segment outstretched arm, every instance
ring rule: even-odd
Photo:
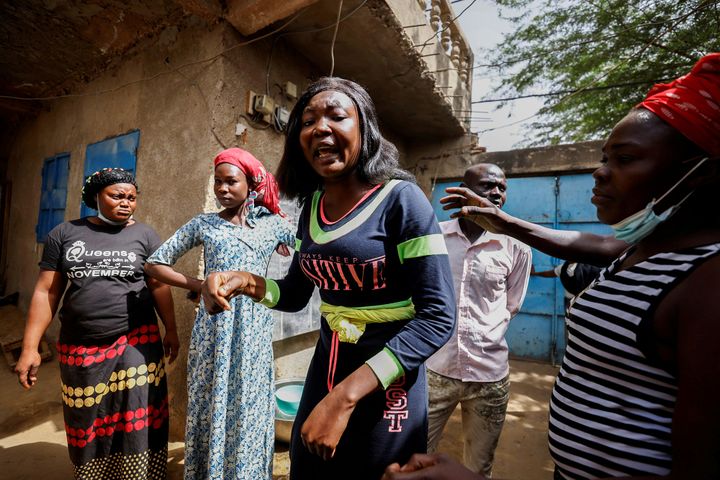
[[[313,410],[301,429],[301,440],[309,451],[327,460],[333,457],[337,444],[358,401],[365,397],[380,386],[378,379],[368,365],[363,365],[337,385]],[[231,309],[228,300],[236,295],[243,294],[257,301],[266,298],[267,283],[265,278],[247,272],[229,271],[211,273],[203,284],[202,293],[206,309],[212,314]]]
[[[293,259],[289,271],[282,280],[274,280],[243,271],[232,271],[216,272],[209,274],[202,286],[202,294],[206,310],[212,314],[231,309],[230,299],[241,294],[249,297],[253,300],[273,309],[289,312],[299,311],[306,306],[314,290],[314,285],[301,271],[296,254]]]
[[[620,255],[629,245],[611,236],[599,235],[587,232],[557,230],[538,225],[509,215],[490,202],[464,187],[452,187],[446,189],[448,195],[440,200],[445,210],[458,209],[450,215],[454,218],[464,217],[476,223],[491,232],[509,235],[549,255],[566,260],[605,266]]]
[[[201,290],[206,310],[211,314],[215,314],[225,310],[231,310],[230,299],[241,294],[245,295],[256,301],[258,301],[266,296],[266,282],[265,278],[248,272],[240,271],[225,271],[223,272],[216,272],[209,274],[201,286]]]
[[[37,372],[42,361],[38,350],[41,339],[52,320],[56,311],[65,288],[66,282],[61,272],[46,270],[42,270],[39,275],[30,304],[23,340],[23,346],[21,355],[15,367],[20,384],[26,389],[31,388],[37,380]]]
[[[201,292],[202,280],[182,274],[172,267],[184,254],[202,243],[202,221],[196,216],[180,228],[158,248],[150,255],[145,264],[145,273],[165,284],[189,290],[197,293]]]
[[[155,308],[165,328],[165,334],[163,340],[163,344],[165,355],[169,357],[169,363],[172,363],[177,358],[179,351],[179,340],[177,332],[175,317],[174,306],[171,290],[169,286],[153,278],[148,278],[147,283],[153,297]]]
[[[188,276],[176,271],[172,266],[160,264],[146,263],[144,268],[147,275],[165,284],[186,289],[195,292],[201,292],[202,280]]]

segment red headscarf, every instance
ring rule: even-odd
[[[255,202],[267,208],[271,213],[283,215],[279,203],[278,185],[273,175],[267,171],[260,161],[255,158],[251,153],[239,148],[230,148],[221,152],[215,157],[214,162],[215,167],[222,163],[227,163],[235,166],[242,170],[257,195]]]
[[[652,87],[645,100],[638,105],[654,113],[677,130],[707,153],[713,156],[720,156],[720,53],[713,53],[703,57],[698,61],[689,74],[681,77],[668,84],[658,84]]]

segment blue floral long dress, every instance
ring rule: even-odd
[[[272,343],[273,319],[269,310],[243,295],[231,300],[232,310],[210,316],[201,302],[192,332],[188,358],[188,401],[185,455],[185,479],[201,480],[210,479],[268,479],[272,477],[272,460],[274,445],[274,390]],[[239,270],[265,275],[270,256],[279,243],[295,246],[291,224],[280,216],[270,214],[264,207],[254,206],[248,216],[249,228],[234,225],[215,214],[202,214],[195,217],[177,231],[147,261],[151,263],[171,265],[194,246],[204,245],[205,274],[216,271]]]

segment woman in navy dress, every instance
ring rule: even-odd
[[[297,232],[296,252],[286,278],[276,281],[245,272],[223,272],[209,276],[204,287],[205,304],[227,309],[227,297],[242,293],[270,307],[286,311],[297,311],[306,305],[315,287],[320,290],[322,318],[319,341],[310,365],[291,440],[291,479],[379,478],[388,462],[407,460],[413,451],[425,448],[427,433],[427,397],[424,361],[447,341],[455,322],[455,300],[447,254],[440,230],[429,202],[408,173],[398,168],[398,150],[380,134],[374,106],[367,92],[354,82],[336,78],[324,78],[309,86],[291,112],[284,154],[277,174],[281,192],[304,205]]]

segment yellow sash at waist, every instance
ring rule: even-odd
[[[338,341],[355,344],[363,334],[367,323],[383,323],[411,319],[416,315],[413,302],[409,299],[404,301],[390,304],[366,307],[351,307],[337,306],[322,302],[320,306],[320,311],[333,331],[338,333]]]

